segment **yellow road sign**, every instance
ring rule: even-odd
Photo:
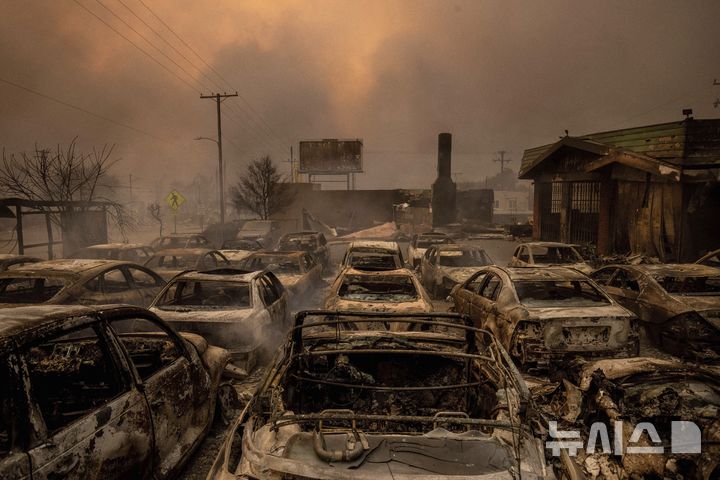
[[[177,211],[179,208],[186,200],[184,196],[175,190],[173,190],[166,196],[165,200],[172,210]]]

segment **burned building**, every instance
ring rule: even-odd
[[[534,237],[538,239],[596,245],[600,254],[633,252],[658,257],[664,261],[694,261],[702,252],[719,247],[720,222],[712,221],[720,211],[720,119],[700,120],[688,118],[686,120],[579,136],[565,136],[555,143],[529,149],[524,152],[519,178],[534,180]]]

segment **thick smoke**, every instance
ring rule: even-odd
[[[300,139],[358,137],[365,139],[367,173],[358,178],[359,188],[427,187],[434,178],[436,133],[449,130],[454,136],[454,167],[461,181],[480,180],[498,169],[491,161],[497,149],[510,150],[515,170],[523,149],[552,141],[567,129],[573,134],[681,119],[680,109],[692,106],[698,118],[717,115],[711,104],[720,91],[710,85],[718,70],[720,3],[712,1],[676,2],[473,2],[313,2],[219,1],[215,3],[167,0],[147,3],[219,72],[253,105],[270,127],[255,122],[248,133],[246,116],[225,120],[226,154],[230,178],[255,155],[267,153],[284,161],[290,146]],[[117,143],[118,175],[135,174],[137,184],[146,188],[213,172],[216,148],[209,142],[195,142],[194,137],[215,135],[215,104],[197,97],[206,88],[185,86],[71,0],[65,1],[4,2],[0,33],[2,77],[133,126],[163,139],[157,140],[83,114],[0,83],[0,143],[9,151],[30,150],[35,142],[47,145],[69,142],[76,134],[84,146]],[[97,1],[78,0],[163,62],[169,63],[109,14]],[[180,62],[184,63],[116,0],[100,0]],[[190,53],[135,0],[122,1],[191,57]],[[235,111],[248,107],[239,99],[230,99]],[[188,67],[205,84],[211,83]],[[196,59],[207,75],[214,75]]]

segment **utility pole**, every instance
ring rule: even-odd
[[[293,148],[294,147],[290,146],[290,156],[289,160],[285,160],[289,163],[290,167],[290,182],[293,183],[297,183],[295,165],[295,163],[293,155]]]
[[[504,172],[504,170],[505,164],[511,162],[511,159],[507,159],[504,157],[507,152],[508,151],[501,150],[496,153],[501,157],[493,159],[494,162],[499,162],[501,167],[500,172]]]
[[[219,175],[220,217],[221,231],[223,231],[222,227],[225,223],[225,211],[224,188],[224,171],[222,152],[222,137],[221,114],[221,104],[223,100],[229,97],[238,97],[238,92],[233,93],[235,94],[219,93],[208,95],[200,95],[200,99],[213,99],[216,101],[217,109],[217,143],[218,149]]]

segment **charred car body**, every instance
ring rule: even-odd
[[[172,279],[151,305],[150,310],[176,329],[201,335],[214,345],[225,348],[230,352],[233,364],[250,373],[258,359],[267,359],[279,344],[289,327],[287,308],[287,295],[282,285],[272,273],[264,271],[252,272],[230,269],[220,269],[203,272],[187,272]]]
[[[413,273],[407,269],[400,269],[388,271],[364,271],[346,267],[337,277],[330,287],[323,307],[328,310],[345,311],[409,312],[433,312],[431,299]]]
[[[150,245],[154,250],[185,248],[210,248],[210,243],[205,236],[197,234],[172,234],[170,235],[162,236],[153,240]]]
[[[251,400],[230,431],[208,478],[300,479],[457,478],[552,478],[552,473],[545,467],[543,445],[531,432],[526,403],[529,391],[508,356],[489,333],[469,326],[469,319],[450,314],[426,315],[349,313],[338,320],[331,311],[299,312],[291,336]],[[401,322],[417,325],[417,330],[402,329],[398,333],[368,329],[344,330],[347,315],[357,324],[365,322],[376,324]]]
[[[0,273],[0,304],[71,304],[92,305],[114,303],[122,303],[143,306],[149,305],[165,283],[161,277],[145,267],[129,262],[106,260],[52,260],[24,265],[12,270]]]
[[[452,289],[456,285],[463,282],[480,267],[495,264],[483,249],[474,246],[457,244],[430,246],[423,256],[420,267],[420,277],[423,284],[434,298],[444,298]]]
[[[6,271],[28,263],[34,263],[42,261],[40,258],[25,255],[9,254],[0,254],[0,272]]]
[[[537,266],[561,266],[570,268],[574,268],[586,274],[592,273],[593,269],[583,258],[573,245],[555,242],[532,242],[521,244],[517,247],[509,264],[512,267]]]
[[[347,248],[341,264],[341,268],[350,267],[360,270],[376,271],[385,270],[392,270],[403,268],[405,264],[401,250],[399,246],[396,242],[388,241],[368,241],[363,240],[351,242]]]
[[[134,262],[142,264],[146,262],[154,253],[153,249],[147,245],[132,243],[112,243],[108,244],[99,244],[86,247],[68,257],[74,259],[94,259],[121,260]]]
[[[492,266],[482,268],[462,284],[454,288],[451,294],[456,312],[469,314],[480,327],[492,331],[511,355],[524,369],[549,367],[559,359],[576,356],[609,356],[624,357],[637,354],[639,345],[636,317],[610,298],[589,278],[576,270],[559,267],[535,267],[507,268]]]
[[[322,267],[308,253],[300,251],[288,252],[276,252],[262,251],[251,254],[238,264],[238,267],[249,271],[266,270],[273,272],[290,294],[290,301],[294,303],[301,302],[304,295],[310,291],[321,282]]]
[[[610,296],[637,315],[649,339],[662,349],[675,355],[701,360],[717,361],[720,357],[720,269],[698,264],[659,264],[655,265],[620,265],[604,267],[592,274],[592,278],[601,285]]]
[[[146,267],[151,269],[166,280],[168,280],[180,273],[187,270],[206,270],[228,266],[229,267],[230,263],[225,256],[218,251],[204,248],[173,248],[175,249],[158,250],[145,264]]]
[[[226,350],[210,346],[203,338],[189,334],[181,337],[147,310],[128,306],[83,307],[79,306],[34,306],[5,309],[0,316],[0,478],[25,479],[79,478],[88,479],[169,478],[180,468],[203,438],[213,419],[218,383],[228,358]],[[135,326],[150,333],[136,333]]]
[[[408,261],[414,269],[415,268],[419,267],[426,250],[431,246],[436,245],[450,243],[454,243],[454,240],[445,233],[437,232],[428,232],[423,234],[414,235],[408,247],[407,255]]]
[[[277,247],[277,251],[304,251],[312,256],[325,270],[329,265],[330,256],[326,238],[322,233],[314,231],[304,231],[300,232],[289,233],[280,238]]]

